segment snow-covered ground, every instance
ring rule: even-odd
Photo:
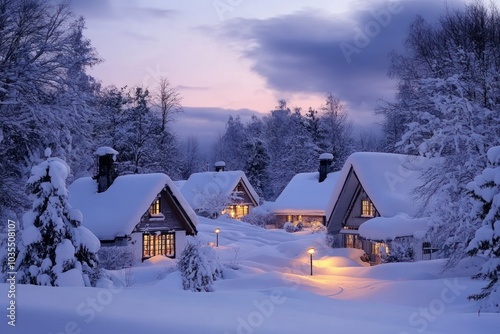
[[[478,313],[477,304],[467,301],[468,295],[479,290],[484,283],[470,280],[470,261],[461,264],[461,269],[442,273],[442,261],[393,264],[368,267],[358,260],[360,254],[358,250],[332,249],[324,245],[324,233],[312,234],[306,231],[292,234],[279,230],[266,230],[244,223],[228,220],[210,220],[201,218],[198,226],[200,238],[208,242],[215,242],[214,228],[220,228],[219,245],[216,251],[225,267],[225,279],[216,282],[216,291],[211,293],[198,293],[182,290],[180,273],[175,270],[176,261],[157,257],[138,267],[112,273],[117,281],[122,281],[122,285],[111,289],[93,288],[59,288],[17,285],[17,315],[15,328],[7,325],[8,318],[4,315],[0,325],[0,333],[149,333],[339,333],[455,333],[500,333],[500,314]],[[309,276],[309,247],[315,247],[313,276]],[[0,308],[7,315],[7,298],[0,298]],[[8,285],[0,284],[0,296],[7,296]]]

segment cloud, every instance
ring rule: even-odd
[[[146,19],[160,19],[171,18],[179,13],[175,10],[146,7],[126,7],[124,10],[130,14],[134,13],[132,17],[139,20]]]
[[[175,87],[175,88],[179,90],[194,91],[205,91],[210,89],[210,87],[204,86],[193,86],[179,85]]]
[[[182,140],[192,135],[198,137],[200,144],[200,149],[206,153],[211,152],[216,139],[219,133],[224,133],[226,124],[230,116],[240,116],[243,123],[249,121],[253,115],[262,116],[257,111],[246,109],[229,109],[214,107],[183,107],[184,111],[173,124],[172,129]]]
[[[392,98],[393,84],[386,76],[390,62],[388,54],[393,49],[401,49],[411,21],[419,14],[433,22],[444,9],[443,3],[433,0],[398,2],[356,2],[357,7],[343,15],[331,15],[322,10],[310,8],[287,15],[265,19],[235,19],[227,22],[219,33],[234,45],[244,58],[251,60],[253,70],[265,79],[268,87],[281,92],[324,94],[326,92],[333,92],[355,109],[367,104],[374,105],[378,98]]]
[[[122,34],[127,37],[138,41],[141,42],[158,42],[158,39],[155,37],[150,36],[152,35],[142,34],[135,31],[123,31]]]
[[[72,0],[71,3],[72,7],[76,13],[84,16],[98,19],[115,20],[132,19],[138,21],[160,19],[170,19],[176,16],[179,12],[175,10],[154,7],[140,6],[138,0],[129,0],[125,6],[123,1],[111,0]]]

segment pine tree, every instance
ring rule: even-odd
[[[226,125],[226,131],[221,138],[222,150],[222,156],[218,156],[216,160],[223,160],[226,164],[228,170],[243,170],[246,159],[246,155],[243,149],[244,142],[246,141],[246,137],[245,128],[239,116],[234,117],[230,116]]]
[[[182,278],[184,290],[191,290],[197,292],[205,291],[210,292],[214,292],[214,282],[218,279],[223,278],[223,274],[222,267],[213,248],[207,245],[202,245],[198,238],[188,237],[188,243],[181,255],[178,265]]]
[[[267,172],[269,161],[269,157],[266,151],[263,141],[255,137],[253,140],[246,143],[244,148],[248,155],[245,166],[244,171],[250,183],[254,188],[260,197],[264,198],[264,190],[269,182],[269,178]]]
[[[45,150],[46,159],[32,169],[27,188],[33,200],[32,210],[26,213],[23,218],[24,227],[22,231],[22,241],[18,246],[19,255],[17,261],[18,282],[24,284],[46,285],[53,286],[78,285],[90,286],[99,277],[97,252],[100,246],[99,240],[86,228],[82,226],[83,217],[80,211],[72,208],[68,201],[68,192],[66,188],[66,179],[70,172],[69,166],[62,159],[50,157],[51,153],[50,149]]]
[[[467,253],[471,256],[481,257],[486,259],[481,268],[480,272],[472,278],[489,281],[487,285],[479,293],[469,296],[470,299],[483,301],[483,308],[487,311],[491,311],[500,312],[500,146],[496,146],[488,150],[488,165],[481,174],[468,184],[474,207],[472,213],[473,219],[481,220],[482,226],[475,232],[475,238],[470,242]]]

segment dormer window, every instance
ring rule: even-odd
[[[157,198],[152,204],[150,208],[150,216],[157,216],[161,214],[160,198]]]
[[[375,215],[375,209],[370,199],[366,198],[361,200],[361,217],[374,217]]]

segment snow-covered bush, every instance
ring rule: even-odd
[[[240,197],[233,193],[229,195],[224,194],[221,189],[217,188],[218,187],[212,188],[208,187],[203,191],[197,190],[193,199],[194,203],[193,208],[199,215],[214,219],[218,218],[225,209],[230,205],[240,200]]]
[[[232,250],[234,253],[234,257],[232,261],[228,263],[224,263],[224,266],[233,270],[238,270],[240,269],[240,265],[238,259],[238,255],[240,248],[238,247],[234,247],[236,248],[232,248]]]
[[[266,226],[275,224],[276,217],[269,209],[263,206],[258,206],[250,211],[247,215],[242,218],[241,220],[250,224],[258,226],[266,229]]]
[[[488,165],[481,174],[468,184],[474,208],[471,214],[472,218],[480,221],[482,226],[476,231],[474,239],[470,242],[467,250],[469,255],[485,258],[486,260],[482,266],[479,273],[472,278],[488,281],[488,284],[479,293],[469,296],[469,299],[478,300],[482,300],[482,308],[488,311],[500,312],[500,199],[500,145],[489,149],[487,153],[488,161]]]
[[[188,243],[181,255],[178,265],[182,278],[184,290],[190,290],[198,292],[203,291],[210,292],[214,291],[214,282],[218,279],[223,278],[223,274],[222,267],[213,248],[207,245],[202,244],[196,237],[188,237]]]
[[[90,286],[99,278],[97,252],[100,247],[100,243],[96,236],[86,228],[82,226],[83,217],[80,211],[72,208],[68,201],[68,192],[66,188],[66,179],[70,172],[69,166],[62,160],[58,158],[50,158],[51,152],[48,148],[45,153],[47,159],[38,165],[33,167],[28,182],[27,187],[33,201],[32,210],[23,215],[23,223],[22,238],[18,245],[18,256],[16,264],[18,274],[17,278],[19,283],[26,284],[57,286]]]
[[[101,247],[97,254],[99,258],[100,266],[105,269],[110,270],[114,270],[126,268],[131,267],[135,261],[135,255],[133,248],[129,246],[111,246],[107,247]]]
[[[283,227],[286,231],[286,232],[293,233],[297,232],[302,230],[302,225],[303,224],[299,223],[296,225],[295,225],[291,222],[286,222]]]
[[[383,263],[400,262],[413,262],[415,259],[415,255],[413,246],[413,241],[409,238],[398,238],[387,242],[389,249],[389,253],[381,253],[381,258]]]
[[[310,230],[314,233],[322,233],[327,231],[326,226],[324,226],[321,222],[317,221],[313,221],[310,226]]]
[[[342,248],[344,244],[343,239],[343,235],[339,234],[327,234],[325,240],[326,245],[333,248]]]

